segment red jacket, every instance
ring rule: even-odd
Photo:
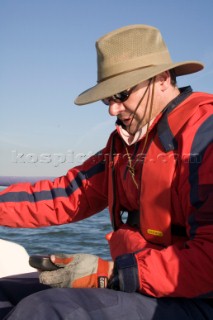
[[[124,144],[116,130],[111,136],[106,147],[99,153],[89,159],[82,165],[71,169],[66,176],[58,178],[53,181],[41,181],[32,186],[28,184],[16,184],[1,193],[0,200],[0,224],[13,227],[35,227],[67,223],[77,221],[96,213],[109,206],[111,218],[115,231],[108,238],[113,259],[116,261],[123,290],[128,291],[138,290],[142,293],[158,297],[170,296],[175,297],[212,297],[213,287],[213,224],[212,193],[213,171],[212,167],[213,107],[213,96],[201,93],[191,93],[188,88],[175,99],[151,126],[147,145],[146,156],[140,153],[143,147],[143,139],[127,149],[132,156],[135,167],[136,180],[141,188],[137,189],[127,169],[128,163]],[[131,227],[121,221],[120,212],[124,210],[131,212],[140,209],[140,229]]]

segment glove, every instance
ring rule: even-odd
[[[97,256],[89,254],[77,254],[69,255],[63,254],[55,256],[51,255],[51,261],[60,268],[53,271],[44,271],[40,273],[39,278],[40,282],[44,284],[49,285],[52,287],[60,287],[83,288],[107,288],[108,280],[111,274],[113,267],[113,262],[104,260]]]

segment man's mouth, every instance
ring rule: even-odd
[[[126,127],[130,126],[132,122],[133,118],[132,116],[127,116],[129,117],[121,117],[120,120]]]
[[[122,120],[123,124],[127,127],[130,126],[130,125],[132,121],[132,119],[128,118],[129,119],[124,119]]]

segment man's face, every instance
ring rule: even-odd
[[[143,82],[135,87],[131,92],[127,100],[123,102],[117,101],[119,102],[113,100],[109,98],[109,113],[111,116],[115,116],[122,122],[129,134],[134,135],[136,132],[138,130],[148,123],[149,119],[149,115],[151,96],[153,88],[153,82],[147,81]]]

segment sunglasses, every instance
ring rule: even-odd
[[[102,98],[102,102],[106,105],[109,106],[111,100],[112,101],[118,103],[122,103],[126,101],[128,99],[132,92],[135,88],[136,86],[133,87],[127,90],[125,90],[110,97],[103,99]]]

